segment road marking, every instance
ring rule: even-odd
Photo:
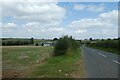
[[[101,56],[105,57],[107,56],[103,54],[98,52],[98,54],[103,55]]]
[[[120,62],[116,61],[117,60],[111,60],[118,64],[120,64]]]

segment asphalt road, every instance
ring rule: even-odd
[[[118,57],[120,57],[120,56],[119,56],[115,54],[99,50],[91,48],[89,48],[84,46],[80,47],[82,48],[82,53],[85,65],[86,71],[86,77],[89,78],[116,78],[120,77],[118,75],[118,66],[120,66],[120,61],[118,61]]]

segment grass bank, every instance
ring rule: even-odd
[[[69,53],[73,53],[70,55],[63,55],[49,58],[47,61],[47,63],[41,66],[38,66],[34,72],[33,70],[33,77],[39,77],[44,78],[42,77],[53,78],[71,78],[69,77],[75,78],[79,77],[79,78],[84,76],[84,69],[80,53],[80,49],[76,49],[78,50],[71,52],[67,52]]]
[[[101,50],[109,52],[120,55],[120,52],[116,49],[110,48],[106,48],[93,46],[86,46],[89,47]]]

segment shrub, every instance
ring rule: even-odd
[[[60,55],[65,54],[68,48],[68,43],[67,39],[63,38],[61,39],[59,39],[55,45],[55,47],[54,51],[55,55]]]
[[[70,50],[74,50],[78,48],[79,46],[80,45],[76,42],[77,41],[73,39],[72,36],[68,37],[69,36],[64,36],[59,39],[58,40],[56,44],[55,45],[54,51],[54,55],[61,55],[66,54],[67,50],[69,49]]]
[[[36,43],[35,46],[38,46],[38,43]]]

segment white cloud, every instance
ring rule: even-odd
[[[18,26],[14,23],[10,23],[4,24],[1,23],[3,31],[8,30],[12,30]]]
[[[96,18],[85,18],[78,20],[73,21],[69,26],[75,28],[88,28],[91,27],[89,28],[94,27],[103,27],[101,28],[105,27],[109,27],[113,26],[116,27],[118,22],[118,11],[116,10],[114,10],[109,12],[103,13],[102,13]]]
[[[84,33],[88,30],[85,29],[81,30],[83,29],[78,29],[80,30],[76,30],[75,33]]]
[[[3,36],[13,35],[15,37],[32,37],[30,36],[41,37],[48,38],[58,35],[56,36],[60,35],[60,34],[63,30],[63,28],[59,27],[59,25],[62,19],[64,19],[66,12],[67,11],[63,8],[57,5],[57,3],[51,2],[47,3],[47,2],[42,3],[44,2],[35,3],[37,2],[27,3],[29,2],[3,2],[3,17],[7,16],[11,16],[17,20],[28,22],[21,25],[22,26],[18,25],[16,29],[17,30],[11,29],[13,30],[12,32],[8,32],[8,31],[3,32]],[[53,34],[55,33],[53,32],[61,32],[59,33]],[[7,31],[7,26],[6,29]],[[25,34],[22,34],[23,33]]]
[[[100,18],[105,21],[111,23],[116,24],[117,26],[118,22],[118,11],[117,10],[113,10],[111,13],[111,11],[109,12],[100,14]]]
[[[3,16],[11,16],[15,18],[16,20],[25,21],[25,23],[21,25],[19,25],[16,23],[11,23],[3,24],[2,29],[3,27],[3,36],[20,37],[27,37],[46,38],[51,38],[58,37],[65,34],[74,36],[76,38],[86,38],[90,37],[97,38],[114,37],[118,36],[117,35],[118,25],[118,12],[117,10],[109,11],[111,12],[102,13],[96,18],[85,18],[77,20],[75,20],[66,26],[60,26],[60,22],[64,19],[66,14],[66,10],[63,8],[57,5],[57,3],[31,3],[27,4],[27,3],[18,2],[16,3],[4,3],[3,6]],[[83,10],[85,9],[91,11],[99,12],[104,10],[104,5],[102,4],[97,6],[95,5],[88,5],[86,6],[81,4],[79,5],[75,5],[74,8],[76,10]]]
[[[93,19],[94,18],[86,18],[78,20],[76,20],[70,23],[72,24],[68,25],[68,28],[72,30],[73,32],[73,29],[75,33],[79,33],[78,34],[76,37],[80,35],[81,34],[82,36],[83,34],[85,38],[86,35],[86,39],[88,37],[95,37],[93,38],[97,37],[100,38],[102,37],[103,38],[112,36],[110,37],[117,37],[118,35],[118,11],[116,10],[114,10],[109,12],[103,13],[101,13],[98,17]]]
[[[109,12],[103,13],[101,13],[98,17],[93,19],[94,18],[86,18],[78,20],[76,20],[72,22],[67,26],[65,27],[66,26],[60,27],[60,25],[59,24],[55,24],[51,25],[53,24],[46,25],[39,22],[29,22],[25,24],[20,27],[14,23],[3,24],[6,29],[11,30],[11,32],[4,32],[3,30],[3,34],[4,36],[9,35],[13,35],[13,37],[31,37],[31,36],[39,38],[49,38],[60,37],[62,35],[71,35],[75,37],[76,38],[90,38],[88,37],[97,38],[102,38],[117,37],[118,35],[118,26],[117,22],[118,24],[117,18],[118,20],[118,11],[116,10],[114,10]]]
[[[2,0],[2,2],[58,2],[58,0]]]
[[[81,4],[77,4],[73,6],[73,9],[78,11],[81,10],[86,10],[94,12],[99,12],[104,11],[105,7],[104,4],[96,5],[92,4],[88,5]]]
[[[51,32],[52,31],[56,32],[63,31],[63,28],[59,27],[55,28],[48,28],[48,30],[46,30]]]
[[[88,5],[87,9],[90,11],[97,12],[99,12],[104,11],[105,7],[104,8],[104,4],[101,4],[97,6],[95,5]]]
[[[77,11],[81,10],[84,10],[86,6],[82,4],[77,4],[73,6],[74,11],[75,10],[79,10]]]
[[[26,2],[13,2],[11,3],[3,2],[3,14],[4,12],[3,16],[7,16],[10,15],[17,19],[21,19],[29,21],[39,22],[46,23],[46,22],[49,23],[53,23],[61,21],[61,18],[62,20],[65,16],[66,12],[64,8],[60,7],[55,3],[39,3],[41,2],[37,3],[33,2],[32,3],[28,2],[30,3]]]

